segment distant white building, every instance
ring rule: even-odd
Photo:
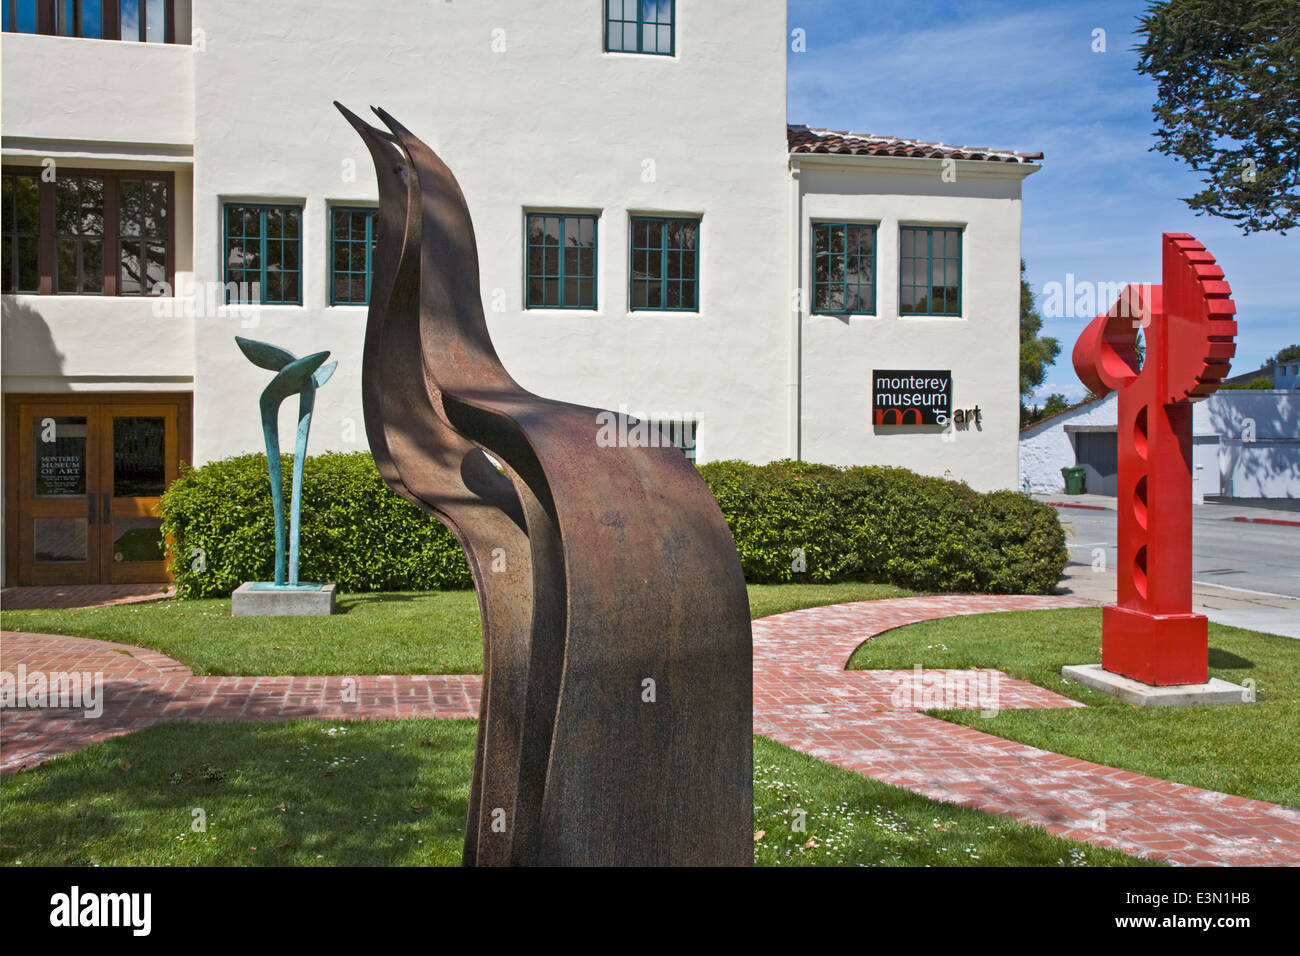
[[[436,149],[458,176],[474,216],[487,321],[504,364],[523,386],[548,397],[627,411],[663,423],[696,460],[802,458],[824,462],[888,464],[963,479],[979,490],[1016,487],[1020,190],[1041,156],[786,126],[786,2],[754,0],[742,5],[666,0],[437,3],[407,0],[364,6],[334,0],[236,4],[201,0],[8,0],[3,6],[3,413],[5,580],[13,584],[157,580],[164,574],[153,506],[180,466],[263,449],[255,402],[267,378],[235,349],[234,335],[269,341],[300,354],[329,349],[340,366],[317,400],[311,451],[366,449],[359,381],[377,197],[371,161],[361,141],[330,104],[382,105]]]
[[[1203,495],[1248,498],[1300,498],[1300,392],[1291,390],[1221,390],[1193,406],[1193,467]],[[1033,493],[1060,494],[1065,487],[1060,468],[1076,464],[1085,467],[1085,493],[1116,495],[1117,443],[1117,398],[1114,392],[1100,399],[1080,404],[1023,430],[1020,436],[1020,473],[1022,490]]]

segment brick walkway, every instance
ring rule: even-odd
[[[170,597],[175,593],[175,585],[167,583],[152,583],[148,584],[57,586],[17,586],[0,589],[0,609],[12,610],[84,608],[152,601]]]
[[[1080,707],[1076,701],[996,671],[898,671],[844,671],[843,666],[857,646],[875,634],[917,621],[963,614],[1088,605],[1073,597],[939,596],[885,600],[796,611],[754,622],[755,731],[831,763],[943,801],[1010,816],[1067,837],[1179,864],[1300,864],[1300,811],[1163,781],[1043,751],[925,716],[918,710],[954,704],[977,709]],[[68,709],[6,709],[0,732],[0,773],[18,771],[93,742],[168,720],[282,720],[307,717],[331,720],[477,716],[480,685],[478,676],[322,677],[196,677],[179,663],[153,651],[77,638],[7,633],[0,636],[0,667],[13,674],[21,664],[29,670],[102,672],[104,712],[94,720]],[[936,688],[967,696],[954,702],[930,699]]]
[[[891,709],[883,687],[909,672],[850,672],[842,669],[854,650],[867,638],[895,627],[939,617],[1010,610],[1087,606],[1089,602],[1067,597],[942,596],[896,599],[798,611],[755,621],[755,731],[828,762],[942,801],[1005,815],[1067,837],[1177,864],[1300,865],[1300,810],[1199,789],[1059,755],[955,725],[909,710]],[[1051,692],[1003,679],[1000,705],[1042,707],[1066,700]]]

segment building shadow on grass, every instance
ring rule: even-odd
[[[306,720],[278,723],[165,723],[86,747],[33,770],[6,776],[0,789],[0,825],[5,835],[0,863],[42,865],[458,865],[461,854],[476,733],[475,721],[417,719],[342,723]]]

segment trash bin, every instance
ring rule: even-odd
[[[1062,467],[1061,471],[1064,477],[1066,494],[1075,495],[1084,493],[1085,477],[1085,467],[1078,465]]]

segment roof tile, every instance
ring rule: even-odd
[[[1043,153],[1027,153],[926,142],[916,140],[813,128],[802,125],[787,124],[788,151],[794,154],[827,154],[949,159],[1026,164],[1041,161]]]

